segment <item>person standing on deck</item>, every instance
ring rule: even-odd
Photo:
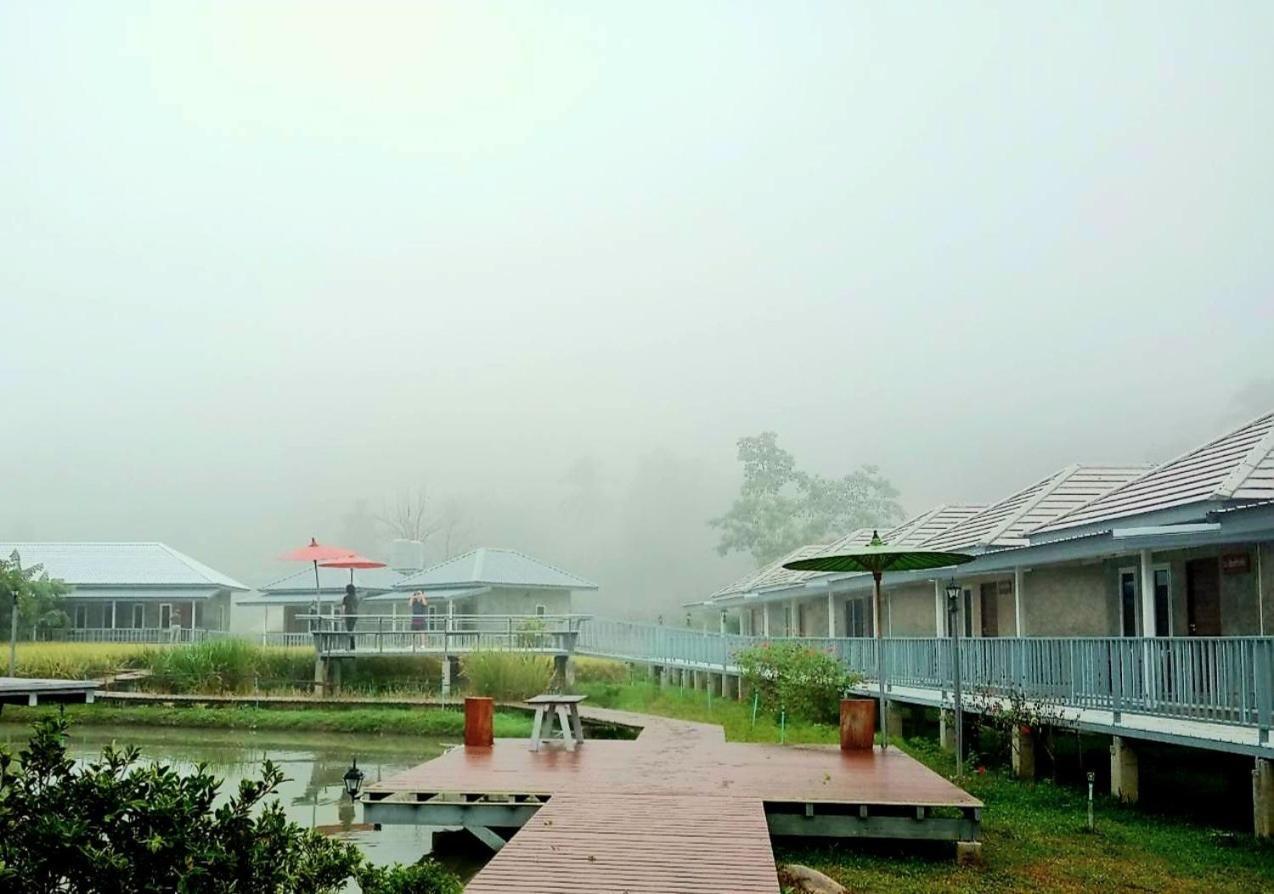
[[[353,583],[348,583],[345,588],[345,595],[343,601],[343,610],[345,617],[345,626],[347,631],[352,634],[355,628],[358,605],[357,593]],[[351,634],[349,649],[354,652],[355,646],[355,639]]]
[[[422,591],[415,591],[410,598],[411,630],[418,631],[424,630],[426,626],[427,606],[427,599]]]

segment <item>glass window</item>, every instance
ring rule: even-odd
[[[1122,636],[1131,637],[1137,635],[1137,596],[1136,575],[1133,570],[1121,570],[1120,575],[1121,632]]]
[[[1170,573],[1168,568],[1154,569],[1155,625],[1155,636],[1171,636],[1170,621]]]
[[[546,606],[543,604],[537,604],[535,607],[535,615],[539,617],[545,616],[546,612]]]
[[[134,628],[142,628],[144,625],[144,605],[135,603],[131,608],[131,626]]]

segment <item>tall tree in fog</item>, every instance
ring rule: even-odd
[[[840,478],[828,478],[798,469],[793,455],[778,446],[774,431],[738,440],[738,458],[743,465],[744,479],[739,494],[726,514],[710,520],[709,524],[721,532],[716,549],[722,555],[737,551],[750,553],[759,566],[772,561],[801,545],[822,542],[860,527],[890,525],[902,520],[902,509],[896,501],[899,491],[872,466],[864,465]]]

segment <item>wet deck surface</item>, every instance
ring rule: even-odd
[[[529,752],[526,740],[497,740],[491,748],[458,748],[396,776],[366,787],[368,799],[417,800],[441,794],[472,797],[547,796],[549,800],[469,884],[468,891],[579,894],[584,892],[777,894],[779,890],[765,814],[767,802],[923,807],[981,807],[979,801],[897,749],[845,752],[833,746],[787,746],[725,742],[721,727],[590,709],[590,719],[645,726],[636,741],[590,740],[573,752],[555,749]]]

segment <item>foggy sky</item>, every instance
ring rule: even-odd
[[[0,449],[0,539],[162,539],[255,586],[287,570],[271,557],[311,536],[339,539],[358,500],[372,510],[421,483],[467,506],[476,542],[523,548],[589,576],[631,603],[674,604],[737,576],[748,560],[717,558],[705,519],[725,509],[737,480],[735,438],[771,428],[806,467],[833,476],[873,462],[899,487],[908,513],[945,501],[991,501],[1071,461],[1157,461],[1274,404],[1274,168],[1271,164],[1274,8],[1266,3],[981,4],[685,3],[158,4],[6,2],[0,9],[0,386],[7,423]],[[582,460],[598,470],[588,510],[572,500],[566,474]]]

